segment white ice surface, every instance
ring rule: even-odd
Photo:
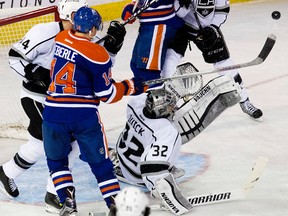
[[[253,164],[260,155],[269,158],[268,165],[258,183],[249,197],[245,200],[200,207],[196,207],[187,215],[200,216],[288,216],[288,101],[287,96],[288,92],[288,0],[271,0],[231,5],[231,11],[228,20],[222,27],[232,57],[236,63],[248,62],[257,56],[267,37],[271,32],[277,36],[277,41],[270,55],[264,63],[258,66],[242,69],[240,72],[248,91],[251,101],[264,112],[263,123],[256,122],[248,118],[237,105],[226,111],[201,134],[188,144],[183,147],[182,152],[189,152],[206,155],[208,159],[209,165],[206,171],[191,180],[180,185],[186,195],[195,195],[237,188],[244,182]],[[106,127],[107,135],[110,143],[115,142],[119,133],[125,122],[125,104],[127,100],[122,101],[113,105],[102,105],[101,110],[102,119]],[[124,45],[118,56],[113,72],[114,78],[121,79],[132,77],[132,73],[129,68],[129,63],[134,42],[137,32],[137,22],[132,25],[127,25],[127,34]],[[20,215],[31,216],[48,215],[45,211],[43,206],[22,204],[11,200],[8,201],[0,201],[0,216],[16,216]],[[0,164],[11,158],[24,140],[0,139]],[[212,69],[212,66],[205,63],[196,47],[192,45],[193,51],[188,51],[184,61],[190,61],[200,70]],[[89,210],[107,210],[103,202],[79,204],[79,216],[88,215]],[[271,13],[275,10],[280,11],[282,16],[279,20],[272,20]],[[167,212],[153,212],[152,216],[172,215]],[[214,76],[210,75],[205,77],[205,81]]]

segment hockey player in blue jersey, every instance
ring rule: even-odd
[[[55,37],[60,31],[73,29],[73,18],[76,11],[81,7],[88,4],[86,0],[59,0],[58,5],[59,16],[61,20],[57,22],[40,23],[34,26],[18,41],[13,45],[9,51],[9,64],[12,72],[16,72],[18,76],[23,80],[21,92],[21,104],[29,120],[29,124],[27,130],[29,134],[29,140],[21,145],[19,149],[12,158],[0,166],[0,187],[11,196],[14,197],[21,195],[21,190],[19,190],[14,180],[20,177],[26,171],[32,167],[40,158],[44,156],[44,151],[42,135],[42,114],[47,91],[50,81],[50,72],[51,62],[53,58],[54,42]],[[121,47],[126,31],[118,22],[112,21],[107,32],[114,40],[104,40],[104,46],[113,59]],[[45,197],[46,211],[52,213],[58,213],[61,208],[54,186],[50,178],[48,178],[47,185],[47,191]],[[71,169],[74,159],[79,156],[79,149],[74,137],[71,141],[71,151],[69,155],[69,168]],[[96,37],[92,41],[100,39]]]
[[[55,36],[61,31],[73,28],[72,19],[74,13],[81,7],[88,4],[86,0],[59,0],[58,7],[59,16],[61,20],[57,22],[40,23],[29,29],[23,38],[13,44],[9,52],[9,64],[11,71],[16,73],[23,81],[20,95],[22,107],[29,119],[29,124],[27,130],[29,134],[29,139],[19,147],[19,149],[11,159],[0,166],[0,181],[3,185],[5,190],[10,196],[15,197],[21,195],[17,186],[14,180],[18,178],[23,173],[32,167],[40,158],[44,156],[44,152],[42,130],[42,114],[44,107],[44,102],[47,95],[46,94],[50,81],[50,67],[53,56],[54,40]],[[54,186],[50,178],[47,180],[47,191],[45,197],[46,211],[53,213],[59,212],[61,206],[58,200]],[[73,138],[71,141],[71,151],[69,155],[70,169],[74,159],[79,155],[78,144]]]
[[[175,0],[160,0],[160,1],[152,3],[149,7],[138,16],[140,24],[136,41],[134,46],[130,65],[135,77],[142,77],[146,80],[159,78],[161,70],[163,66],[167,49],[172,42],[177,31],[183,24],[183,20],[176,16],[173,4]],[[140,8],[151,2],[151,0],[141,0],[137,1],[133,1],[124,7],[122,14],[122,19],[126,20],[136,11]]]
[[[126,95],[136,95],[144,92],[146,88],[139,79],[134,78],[120,82],[115,82],[112,78],[111,68],[112,64],[111,58],[105,48],[91,41],[98,31],[102,29],[102,19],[98,12],[88,7],[82,7],[76,13],[74,19],[74,27],[75,31],[63,31],[58,34],[55,39],[56,46],[50,72],[51,80],[43,114],[43,127],[44,147],[51,176],[58,195],[63,206],[59,215],[75,215],[77,211],[75,196],[75,189],[71,172],[68,167],[68,155],[70,148],[70,140],[74,136],[79,145],[82,160],[88,163],[92,172],[97,179],[100,190],[108,208],[109,208],[112,215],[114,204],[113,198],[120,190],[120,186],[114,172],[112,163],[108,156],[108,145],[107,140],[98,110],[100,101],[108,104],[116,102],[120,100]]]

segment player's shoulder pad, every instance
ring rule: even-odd
[[[50,22],[48,23],[40,23],[34,26],[28,31],[26,35],[32,35],[30,36],[36,39],[41,40],[43,40],[42,41],[47,39],[55,37],[58,33],[59,33],[60,29],[58,22]]]
[[[100,45],[87,40],[87,39],[76,37],[71,34],[70,31],[61,31],[56,37],[56,42],[59,42],[65,44],[71,48],[75,49],[81,55],[86,59],[92,62],[99,64],[105,64],[109,62],[110,60],[110,56],[104,47]]]

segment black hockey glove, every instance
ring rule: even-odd
[[[131,95],[138,95],[143,93],[147,91],[148,87],[148,86],[143,84],[144,79],[143,78],[139,78],[135,77],[133,78],[132,79],[132,80],[134,84],[134,88],[135,90],[133,94]]]
[[[211,49],[216,43],[217,42],[221,39],[221,34],[219,29],[220,28],[216,26],[212,24],[212,25],[206,27],[199,31],[199,32],[196,38],[195,42],[197,46],[201,49]]]
[[[121,48],[123,44],[124,38],[126,34],[126,30],[125,28],[120,22],[116,21],[112,21],[111,20],[110,25],[107,31],[108,36],[105,40],[104,42],[104,46],[108,52],[112,53],[113,54],[117,54],[118,52]]]
[[[125,89],[124,95],[138,95],[147,91],[148,87],[148,86],[143,84],[144,79],[142,78],[135,77],[129,80],[125,80],[121,82],[124,85]]]
[[[179,4],[181,8],[182,7],[185,6],[188,10],[190,3],[191,5],[191,0],[179,0]]]
[[[25,74],[25,78],[31,82],[33,82],[47,89],[48,89],[50,82],[50,70],[47,69],[39,65],[30,63],[31,64],[26,65],[25,69],[24,67]]]

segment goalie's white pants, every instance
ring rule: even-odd
[[[163,67],[161,71],[161,77],[165,78],[170,77],[174,76],[173,75],[176,71],[177,66],[179,65],[183,56],[177,53],[172,49],[167,49],[167,50],[165,58],[165,63],[164,61]]]
[[[224,67],[232,65],[235,65],[234,61],[230,58],[227,59],[216,63],[215,62],[214,67],[217,68]],[[240,83],[239,84],[242,89],[240,93],[241,98],[240,102],[244,102],[248,98],[248,94],[247,91],[244,86],[243,81]],[[219,72],[220,75],[228,75],[234,78],[239,75],[240,77],[238,70],[233,69],[235,70],[231,70]]]

